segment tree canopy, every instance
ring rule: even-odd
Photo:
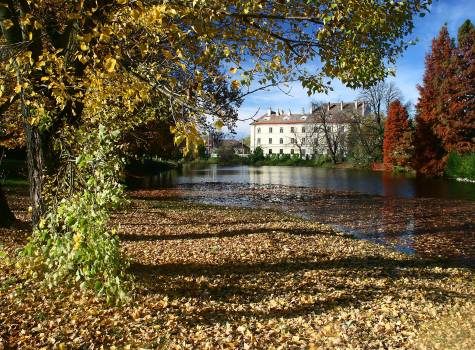
[[[405,38],[413,29],[415,15],[425,13],[431,0],[386,1],[308,0],[173,0],[0,0],[1,51],[3,79],[2,100],[15,101],[21,113],[13,113],[23,126],[28,159],[30,190],[33,206],[33,222],[39,225],[29,250],[33,256],[42,256],[53,281],[71,274],[95,287],[95,281],[108,277],[97,289],[122,290],[113,282],[114,272],[122,269],[83,260],[83,256],[103,256],[108,251],[118,252],[115,238],[107,239],[108,210],[117,204],[122,193],[118,180],[122,162],[120,158],[122,134],[164,116],[171,119],[175,143],[182,144],[184,153],[197,149],[202,142],[199,129],[200,122],[213,118],[218,127],[226,122],[234,103],[256,89],[252,82],[258,83],[257,89],[287,81],[300,81],[310,94],[330,89],[330,81],[335,77],[352,88],[367,87],[390,74],[388,68],[409,44]],[[110,261],[117,262],[115,254]],[[52,246],[46,242],[57,242]]]

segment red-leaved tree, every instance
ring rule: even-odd
[[[415,145],[415,152],[413,165],[419,174],[434,176],[439,176],[443,174],[447,157],[447,151],[444,149],[441,128],[446,122],[449,111],[448,101],[446,97],[448,93],[450,84],[452,70],[451,63],[454,47],[446,26],[443,26],[438,37],[433,40],[431,52],[426,56],[425,69],[422,86],[418,86],[420,96],[416,107],[417,111],[416,120]]]
[[[448,92],[444,98],[448,101],[449,111],[445,120],[436,130],[439,136],[443,141],[444,147],[447,152],[455,152],[461,154],[475,152],[475,28],[469,19],[460,28],[458,34],[458,46],[454,51],[450,66],[452,75],[451,75],[448,83],[449,87]]]
[[[389,106],[388,115],[385,124],[383,150],[383,161],[386,170],[391,170],[395,166],[406,167],[410,165],[412,154],[413,145],[412,142],[412,132],[407,109],[403,106],[399,100],[394,100]]]

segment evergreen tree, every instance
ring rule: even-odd
[[[447,117],[449,113],[448,101],[445,97],[448,91],[451,77],[451,66],[450,64],[454,49],[453,43],[450,37],[446,26],[443,26],[437,38],[433,40],[431,52],[426,57],[425,70],[422,86],[418,86],[420,96],[416,107],[417,111],[416,119],[415,148],[414,166],[419,174],[434,176],[442,175],[445,167],[446,157],[447,154],[443,146],[443,141],[440,136]]]
[[[409,165],[412,152],[412,134],[407,109],[403,106],[399,100],[395,100],[390,104],[387,118],[385,124],[383,149],[384,153],[384,165],[387,170],[391,170],[395,166],[405,167]]]
[[[454,152],[461,154],[471,152],[475,152],[475,28],[469,19],[460,28],[458,34],[458,46],[455,50],[451,62],[451,70],[452,74],[449,80],[449,90],[447,96],[444,96],[449,103],[449,112],[444,123],[439,126],[438,133],[443,141],[446,152]]]

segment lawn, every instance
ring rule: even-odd
[[[136,198],[128,211],[116,215],[115,222],[120,224],[120,234],[123,253],[130,261],[135,288],[128,303],[120,306],[108,305],[100,298],[67,286],[47,292],[36,283],[25,282],[16,267],[12,252],[23,244],[27,228],[21,224],[17,230],[0,230],[0,241],[9,258],[2,257],[0,280],[0,338],[5,348],[97,348],[190,349],[366,349],[415,348],[466,349],[475,347],[475,295],[473,271],[465,268],[445,267],[441,262],[426,261],[391,251],[381,246],[338,233],[327,226],[299,219],[274,211],[198,205],[172,199]],[[14,207],[18,216],[26,221],[25,200],[14,200]]]

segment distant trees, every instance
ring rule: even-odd
[[[314,103],[312,106],[313,114],[316,118],[316,122],[322,135],[326,147],[327,153],[331,160],[335,164],[344,159],[345,153],[346,153],[347,137],[348,130],[346,130],[345,125],[349,123],[348,116],[344,113],[342,113],[331,115],[328,110],[326,105],[322,103]]]
[[[398,99],[390,103],[387,117],[385,122],[383,154],[383,162],[386,169],[391,171],[395,166],[406,167],[411,164],[413,142],[412,131],[407,110]]]
[[[402,98],[402,94],[400,90],[394,82],[380,81],[372,86],[362,90],[360,93],[359,98],[364,101],[371,113],[370,115],[365,115],[357,112],[353,113],[351,120],[351,126],[348,137],[349,157],[358,164],[366,166],[374,162],[381,162],[384,136],[384,121],[391,102]]]
[[[475,152],[475,83],[475,30],[471,21],[466,21],[459,30],[458,46],[455,45],[449,34],[446,26],[442,27],[438,37],[433,40],[431,52],[426,56],[426,66],[422,86],[418,86],[420,96],[417,104],[414,166],[419,174],[434,176],[443,175],[449,152],[455,152],[461,154]]]
[[[383,129],[384,120],[385,112],[389,111],[389,106],[393,101],[402,99],[402,94],[399,88],[395,84],[394,82],[381,81],[368,88],[361,91],[360,95],[360,99],[364,100],[368,105],[372,112],[374,116],[376,123]]]

